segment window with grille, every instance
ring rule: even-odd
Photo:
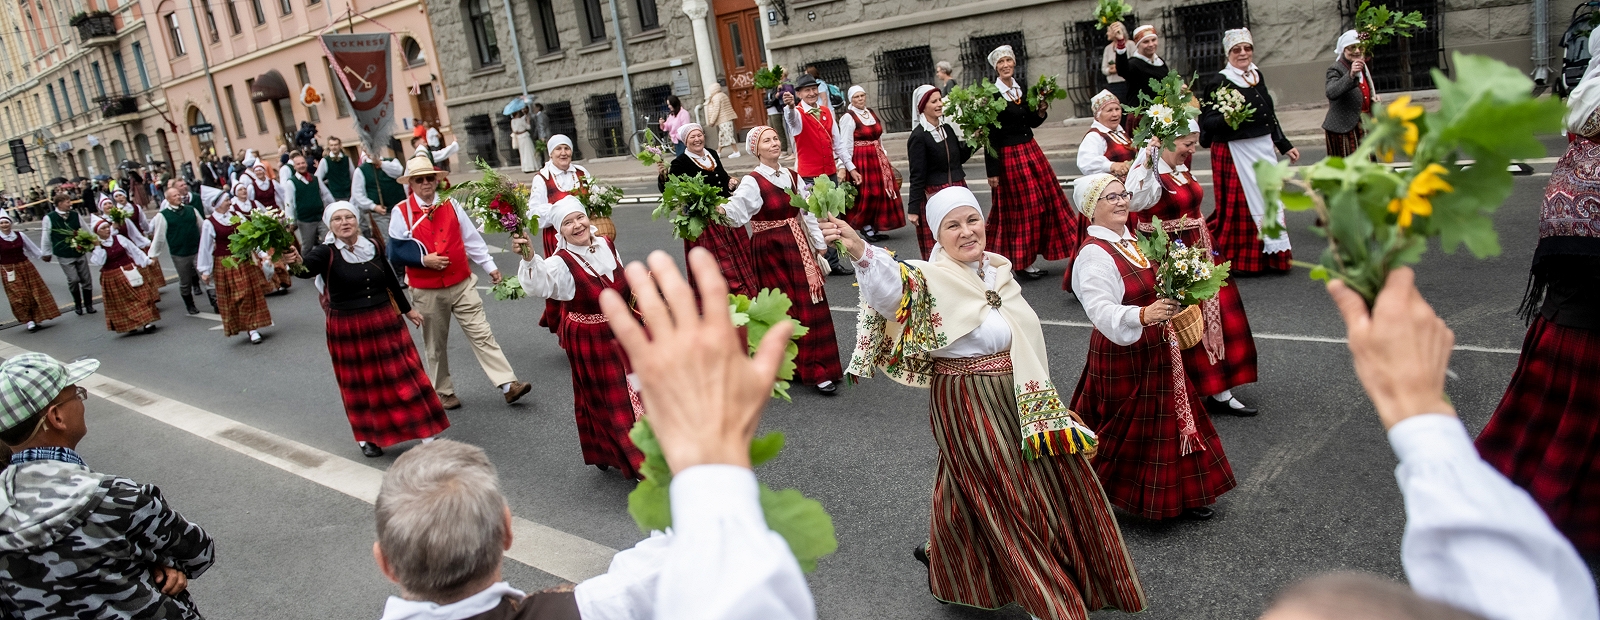
[[[879,52],[874,58],[874,68],[879,81],[877,110],[886,130],[895,132],[908,131],[910,127],[909,111],[911,94],[917,86],[931,82],[934,72],[934,63],[929,46]]]
[[[660,21],[655,0],[635,0],[635,5],[637,10],[638,26],[640,31],[645,31],[660,28]]]
[[[588,141],[596,148],[597,157],[609,157],[625,155],[628,151],[628,137],[624,135],[622,111],[618,97],[613,93],[590,95],[585,104],[585,111],[588,123]]]
[[[1062,84],[1074,109],[1074,117],[1090,117],[1093,113],[1089,104],[1094,95],[1106,88],[1109,82],[1103,70],[1105,47],[1111,43],[1104,30],[1097,28],[1097,21],[1082,21],[1065,25],[1067,70],[1063,77]],[[1129,14],[1122,21],[1129,31],[1138,26],[1136,15]]]
[[[1439,68],[1442,52],[1439,34],[1442,14],[1439,0],[1386,0],[1385,6],[1396,12],[1420,12],[1426,24],[1424,28],[1412,33],[1413,37],[1395,37],[1388,43],[1370,50],[1369,70],[1378,92],[1404,91],[1435,88],[1430,69]],[[1345,29],[1354,28],[1355,13],[1360,1],[1340,0],[1340,7]]]
[[[1165,25],[1160,56],[1166,61],[1173,64],[1180,74],[1187,76],[1195,74],[1205,78],[1218,73],[1226,64],[1226,50],[1222,49],[1222,39],[1226,30],[1248,27],[1247,5],[1241,0],[1223,0],[1225,1],[1169,8],[1163,11]]]
[[[466,117],[463,123],[467,136],[467,149],[473,160],[480,160],[492,167],[499,165],[499,156],[493,122],[489,115],[475,115]]]
[[[586,43],[591,44],[606,40],[604,16],[600,0],[579,0],[578,15],[581,29],[585,36]]]
[[[833,86],[838,87],[843,95],[854,83],[851,78],[849,66],[847,61],[844,57],[807,63],[803,66],[814,66],[817,70],[819,79]]]
[[[566,101],[552,103],[545,107],[545,112],[552,135],[559,134],[571,137],[577,135],[575,116],[570,102]],[[584,158],[581,148],[581,142],[575,141],[573,145],[573,160],[580,160]]]
[[[649,121],[643,124],[645,128],[658,136],[669,140],[660,129],[656,120],[669,114],[666,98],[672,94],[672,89],[670,85],[662,85],[652,87],[636,89],[634,95],[634,111]]]
[[[999,76],[987,59],[989,53],[1002,45],[1010,45],[1016,58],[1014,80],[1019,83],[1026,83],[1028,57],[1025,40],[1022,31],[973,37],[961,43],[961,61],[963,72],[959,79],[961,83],[969,85],[985,81],[994,81]],[[931,69],[929,75],[929,82],[933,81]]]
[[[469,34],[474,44],[478,63],[480,67],[500,64],[500,52],[498,48],[492,16],[487,0],[466,0]]]
[[[539,21],[540,44],[544,53],[552,53],[560,50],[559,29],[556,19],[553,0],[533,0],[534,9]]]

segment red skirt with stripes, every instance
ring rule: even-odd
[[[219,258],[212,269],[216,287],[218,308],[222,317],[225,337],[272,325],[273,321],[265,297],[265,292],[277,288],[268,284],[262,267],[255,263],[246,263],[230,268]]]
[[[729,293],[754,297],[758,292],[756,285],[757,280],[751,254],[749,236],[744,227],[731,227],[712,224],[705,229],[699,238],[694,241],[684,241],[685,260],[690,251],[696,247],[702,247],[708,250],[716,259],[722,275],[727,281]]]
[[[1083,218],[1073,211],[1049,163],[1035,140],[998,149],[1004,168],[999,185],[993,192],[993,203],[987,222],[987,250],[1008,258],[1018,272],[1028,268],[1039,255],[1048,260],[1061,260],[1075,256],[1085,234],[1086,224]]]
[[[156,305],[156,296],[155,289],[148,286],[133,287],[121,269],[101,270],[101,286],[104,297],[104,315],[108,330],[118,333],[128,333],[160,320],[160,313]]]
[[[627,435],[642,413],[636,394],[629,389],[626,377],[628,370],[626,357],[602,315],[568,314],[562,322],[560,340],[569,358],[573,387],[575,416],[584,463],[617,468],[627,479],[638,479],[643,456]]]
[[[1600,330],[1583,330],[1559,326],[1537,316],[1528,330],[1516,370],[1496,412],[1475,442],[1482,458],[1524,489],[1542,506],[1552,522],[1586,556],[1600,555],[1600,380]]]
[[[936,243],[936,241],[925,215],[920,217],[915,227],[918,245],[922,255],[922,260],[930,260],[931,252]],[[933,186],[925,188],[925,196],[930,198],[939,191],[952,186],[968,187],[964,180],[954,183]]]
[[[411,440],[433,437],[449,427],[450,422],[422,364],[416,346],[401,317],[391,305],[385,304],[371,308],[356,310],[328,309],[326,323],[326,340],[344,407],[355,439],[384,447]]]
[[[810,329],[807,334],[798,339],[798,349],[796,377],[799,383],[814,385],[827,381],[839,381],[843,375],[835,329],[825,289],[816,301],[812,300],[801,252],[811,252],[810,248],[799,247],[791,229],[785,226],[754,233],[750,241],[758,288],[774,288],[786,294],[792,302],[791,316]]]
[[[858,195],[853,207],[844,214],[844,219],[854,228],[859,230],[869,226],[879,232],[897,229],[906,225],[903,203],[887,160],[879,141],[858,141],[855,144],[851,159],[858,173],[862,175],[862,182],[857,186]]]
[[[0,279],[4,284],[4,290],[14,317],[18,322],[43,321],[61,316],[60,310],[51,293],[31,261],[25,260],[16,264],[0,265]]]
[[[1265,272],[1286,272],[1291,268],[1292,250],[1269,254],[1264,253],[1258,229],[1251,214],[1244,190],[1226,143],[1216,142],[1211,145],[1211,160],[1216,206],[1208,221],[1208,226],[1221,260],[1232,261],[1230,273],[1255,274]]]

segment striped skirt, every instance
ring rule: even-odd
[[[157,260],[152,259],[149,265],[139,268],[144,280],[144,286],[149,287],[153,294],[155,300],[159,301],[160,297],[159,289],[165,286],[166,282],[162,268]]]
[[[156,300],[156,290],[148,286],[133,287],[119,268],[101,270],[101,286],[104,297],[104,315],[108,330],[118,333],[128,333],[159,320],[161,315],[155,304]]]
[[[1330,156],[1347,157],[1357,149],[1365,133],[1363,128],[1359,125],[1349,133],[1337,133],[1325,130],[1326,155]]]
[[[939,600],[993,610],[1014,602],[1036,617],[1056,620],[1088,618],[1088,611],[1111,608],[1134,613],[1147,608],[1144,593],[1109,503],[1088,460],[1078,455],[1025,460],[1021,453],[1021,434],[1008,353],[985,357],[937,361],[931,391],[930,422],[940,452],[930,526],[929,563],[930,589]]]
[[[263,268],[253,263],[245,263],[230,269],[219,260],[214,267],[214,275],[217,294],[217,303],[223,322],[225,337],[272,325],[272,320],[264,294],[268,289]]]
[[[61,313],[50,291],[31,262],[25,260],[16,264],[0,265],[0,280],[3,280],[4,290],[15,318],[18,322],[43,321],[60,317]]]

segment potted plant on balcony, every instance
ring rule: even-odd
[[[75,15],[69,20],[69,24],[78,29],[80,38],[86,40],[91,38],[116,35],[116,27],[114,17],[109,11],[81,12]]]

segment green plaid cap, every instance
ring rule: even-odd
[[[10,430],[42,410],[66,388],[93,374],[101,363],[96,359],[87,359],[65,364],[45,354],[31,352],[13,357],[0,364],[0,431]]]

